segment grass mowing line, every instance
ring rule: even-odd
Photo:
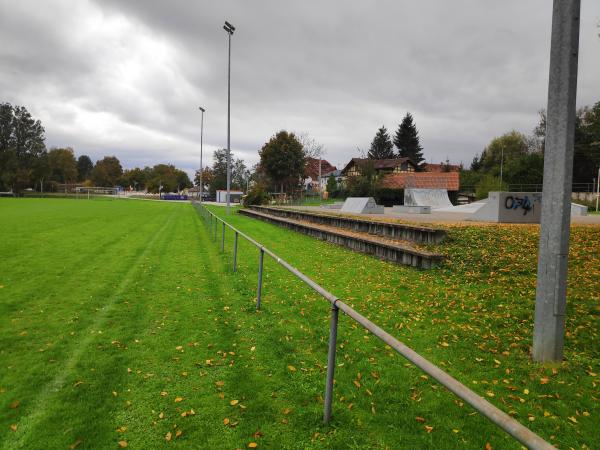
[[[33,428],[46,410],[46,406],[52,394],[60,390],[69,374],[77,364],[84,351],[89,345],[95,336],[90,331],[75,349],[65,364],[64,370],[59,373],[38,395],[34,402],[33,412],[28,416],[24,418],[24,422],[18,424],[22,431],[19,435],[19,439],[14,442],[9,442],[9,438],[4,442],[3,449],[10,449],[18,446],[22,446],[28,435],[28,431]],[[115,304],[119,296],[126,288],[130,282],[134,273],[138,268],[140,261],[146,257],[158,239],[168,227],[171,223],[175,214],[175,209],[168,217],[165,223],[152,237],[142,252],[131,266],[116,289],[94,321],[88,329],[92,331],[99,328],[105,323],[107,314]]]

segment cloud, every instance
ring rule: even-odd
[[[538,110],[546,106],[551,6],[546,0],[523,2],[424,1],[416,3],[391,1],[365,2],[320,1],[286,2],[272,0],[213,2],[117,0],[79,1],[56,0],[41,2],[0,0],[0,61],[6,70],[0,71],[1,100],[24,105],[45,124],[48,145],[68,145],[99,160],[105,154],[115,154],[129,167],[168,161],[191,172],[199,163],[200,105],[205,106],[205,153],[226,145],[227,83],[227,34],[220,28],[225,19],[237,26],[232,39],[232,150],[251,164],[258,160],[258,149],[279,129],[304,131],[326,146],[326,158],[339,166],[357,154],[356,147],[366,149],[379,126],[385,124],[392,132],[408,110],[414,115],[427,160],[469,161],[494,137],[512,129],[528,132],[536,125]],[[596,82],[600,77],[600,45],[596,25],[600,19],[600,4],[585,1],[582,8],[578,102],[581,106],[600,100]]]

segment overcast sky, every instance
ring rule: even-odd
[[[46,128],[47,146],[69,146],[96,159],[115,154],[127,168],[169,162],[192,173],[199,165],[200,119],[199,105],[205,106],[204,150],[209,160],[213,149],[226,146],[227,114],[227,33],[221,28],[225,19],[237,28],[232,38],[231,149],[250,165],[258,161],[258,150],[279,129],[306,133],[325,146],[325,158],[338,167],[368,148],[377,128],[384,124],[392,133],[408,110],[414,115],[427,161],[469,162],[491,139],[512,129],[529,133],[537,122],[537,111],[546,106],[552,0],[311,1],[255,0],[226,1],[72,0],[0,0],[0,101],[25,106]],[[600,101],[600,0],[582,0],[578,94],[579,107]]]

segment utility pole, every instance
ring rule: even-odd
[[[228,101],[227,124],[227,175],[226,212],[229,216],[230,212],[230,197],[231,175],[231,162],[230,139],[230,90],[231,46],[231,37],[235,29],[229,22],[225,21],[224,29],[228,34]]]
[[[600,168],[599,166],[598,172],[597,183],[596,202],[596,212],[600,211],[599,210],[600,189]]]
[[[202,107],[198,107],[201,111],[201,135],[200,158],[200,168],[199,185],[200,203],[202,203],[203,199],[203,120],[205,109]]]
[[[537,362],[561,361],[563,356],[564,332],[566,309],[566,286],[569,243],[571,196],[574,144],[574,137],[579,39],[580,0],[554,0],[552,24],[545,155],[544,162],[543,191],[539,248],[533,348],[533,360]]]

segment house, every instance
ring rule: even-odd
[[[460,185],[460,173],[455,171],[453,172],[425,172],[403,173],[393,173],[384,176],[380,183],[380,188],[387,189],[402,190],[406,188],[433,189],[444,189],[448,191],[449,198],[455,203],[457,199],[458,192]]]
[[[324,174],[332,172],[336,170],[336,167],[330,164],[327,160],[321,159],[311,158],[307,158],[307,162],[305,168],[303,184],[307,191],[319,191],[319,163],[321,167],[321,181],[323,180]]]
[[[421,166],[421,170],[424,172],[442,173],[443,172],[459,172],[461,168],[459,165],[446,164],[444,163],[439,164],[427,163],[423,163]]]
[[[343,183],[344,177],[341,170],[337,169],[327,173],[322,173],[321,182],[321,190],[326,192],[327,188],[327,184],[330,177],[331,176],[335,177],[336,182],[339,186]]]
[[[360,175],[362,168],[369,163],[373,163],[374,169],[377,175],[385,175],[395,173],[412,173],[416,171],[416,165],[408,158],[400,158],[386,159],[372,160],[365,158],[352,158],[350,162],[342,169],[342,176],[355,176]]]

